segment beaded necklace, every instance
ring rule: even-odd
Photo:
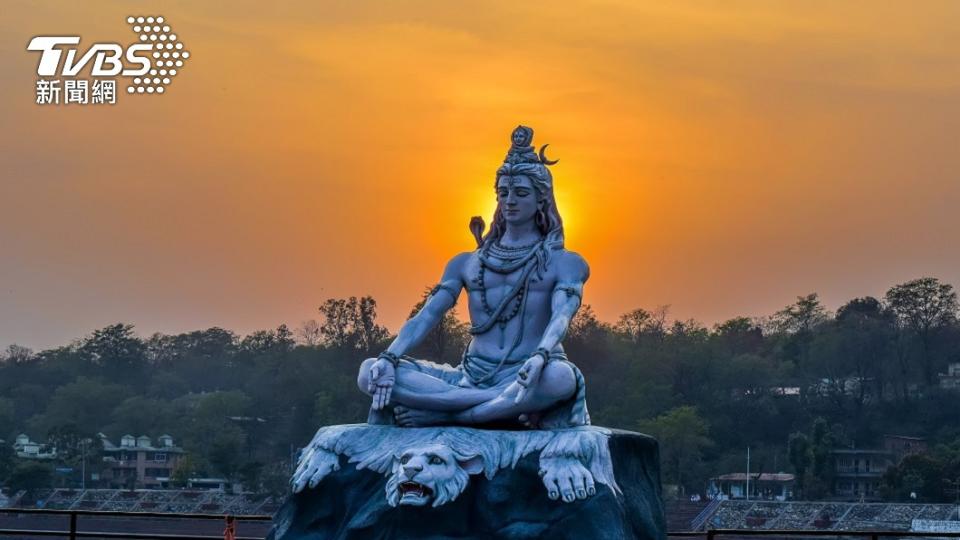
[[[508,322],[518,316],[522,319],[525,311],[527,294],[534,270],[545,265],[544,243],[542,239],[531,245],[515,247],[507,247],[494,243],[479,249],[478,256],[480,267],[475,281],[480,291],[482,308],[489,318],[479,324],[473,325],[469,332],[474,335],[486,333],[496,325],[500,327],[500,348],[504,348],[505,328]],[[495,307],[490,306],[487,297],[487,291],[484,277],[487,270],[504,275],[512,273],[523,268],[516,282]],[[477,383],[483,382],[495,375],[523,339],[523,326],[522,321],[513,344],[495,368]],[[498,260],[491,259],[492,255]]]
[[[503,246],[498,242],[491,245],[488,250],[489,254],[503,262],[498,265],[482,255],[476,281],[479,287],[482,305],[485,312],[492,317],[495,311],[494,307],[489,306],[485,281],[485,273],[488,266],[495,272],[503,274],[511,273],[532,259],[531,255],[540,242],[539,241],[528,245],[513,247]],[[504,310],[494,318],[501,329],[501,348],[502,346],[502,334],[507,323],[515,317],[519,312],[525,296],[527,287],[525,286],[517,290],[515,295],[510,298],[509,303],[513,305],[509,311]]]

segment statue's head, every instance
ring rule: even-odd
[[[536,153],[532,144],[533,132],[531,128],[520,125],[511,134],[511,146],[502,166],[496,171],[495,186],[498,203],[489,232],[483,239],[483,245],[497,241],[504,232],[507,223],[512,222],[520,223],[530,220],[534,220],[540,232],[546,239],[546,244],[552,248],[562,248],[564,240],[562,220],[558,211],[554,195],[552,176],[547,166],[557,163],[547,159],[544,153],[546,144]]]

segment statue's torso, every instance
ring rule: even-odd
[[[509,353],[509,360],[524,359],[536,350],[551,317],[551,299],[557,280],[557,270],[562,261],[562,251],[553,251],[550,257],[546,269],[541,276],[534,271],[525,295],[525,306],[511,319],[503,323],[495,323],[488,332],[475,335],[468,349],[468,353],[491,358],[501,359]],[[482,288],[480,281],[481,265],[478,255],[474,251],[462,267],[461,279],[466,289],[471,323],[476,326],[491,317],[485,308],[482,295],[485,288],[486,308],[495,308],[522,277],[523,267],[508,274],[500,274],[488,268],[483,271]],[[505,309],[508,314],[516,309],[516,299]],[[519,334],[521,339],[518,345],[513,348]]]

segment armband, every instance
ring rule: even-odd
[[[388,351],[384,351],[378,355],[378,359],[385,359],[388,361],[396,368],[398,367],[400,359],[397,355],[393,353]]]
[[[546,348],[540,347],[534,351],[533,355],[541,355],[544,359],[545,363],[549,363],[550,361],[550,353]]]
[[[431,297],[438,293],[438,292],[442,290],[448,292],[456,303],[459,296],[459,290],[453,286],[444,282],[440,282],[431,289],[430,294]]]
[[[568,298],[575,296],[582,302],[582,284],[564,283],[558,283],[554,290],[557,291],[561,291],[565,292]]]

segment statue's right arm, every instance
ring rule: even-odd
[[[471,254],[470,252],[457,255],[448,262],[440,282],[433,290],[420,311],[403,325],[395,339],[388,348],[388,352],[401,356],[421,342],[426,336],[442,319],[447,311],[455,305],[463,286],[463,269]]]

